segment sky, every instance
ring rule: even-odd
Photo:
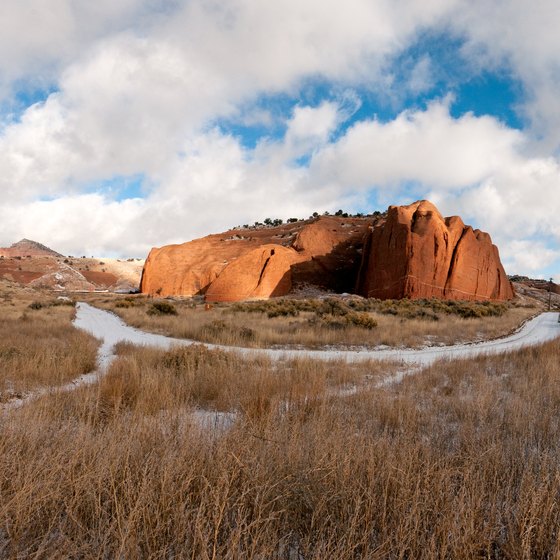
[[[144,258],[151,247],[180,242],[268,218],[307,217],[314,212],[370,212],[427,198],[445,215],[460,215],[465,222],[490,233],[508,273],[560,279],[560,3],[556,0],[158,0],[2,0],[0,14],[0,247],[27,236],[66,254]]]

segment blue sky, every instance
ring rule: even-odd
[[[338,209],[364,213],[429,197],[445,215],[460,214],[467,223],[492,233],[508,272],[560,279],[560,107],[556,99],[560,81],[560,7],[553,0],[540,0],[530,6],[520,1],[412,0],[350,0],[343,6],[333,0],[240,0],[210,3],[199,0],[96,2],[61,0],[47,9],[39,0],[6,1],[0,9],[0,181],[2,191],[0,245],[30,236],[65,253],[144,257],[150,247],[185,240],[269,217],[285,218]]]

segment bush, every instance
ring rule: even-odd
[[[28,308],[34,310],[39,310],[45,308],[55,307],[60,306],[75,306],[75,302],[68,298],[52,300],[48,302],[43,302],[35,301],[28,305]]]
[[[239,334],[242,339],[247,341],[251,341],[255,339],[256,338],[256,334],[255,330],[248,327],[241,327],[239,331]]]
[[[320,325],[331,329],[338,330],[345,329],[349,325],[348,321],[344,318],[340,316],[325,315],[320,318]],[[315,323],[311,320],[311,324]]]
[[[345,317],[350,313],[369,313],[373,312],[398,317],[404,319],[416,319],[430,321],[438,321],[442,315],[455,315],[463,319],[502,316],[509,308],[508,303],[427,299],[411,300],[407,299],[395,300],[384,300],[360,298],[350,298],[344,299],[333,297],[323,299],[276,299],[265,301],[239,303],[230,308],[234,312],[245,312],[266,313],[269,318],[280,317],[296,316],[303,312],[314,313],[318,319],[326,316]]]
[[[350,311],[349,307],[342,301],[334,298],[329,298],[322,301],[320,306],[316,313],[321,316],[321,315],[346,316]]]
[[[161,301],[162,302],[155,302],[148,308],[147,313],[149,315],[178,315],[176,308],[170,303]]]
[[[299,312],[296,306],[292,305],[288,302],[283,302],[280,304],[275,306],[268,310],[267,315],[270,318],[279,317],[298,316]]]
[[[362,328],[370,330],[377,327],[377,323],[373,317],[367,313],[363,312],[351,312],[346,315],[346,321],[350,324]]]
[[[55,300],[50,302],[48,305],[53,307],[60,306],[66,306],[75,307],[76,303],[76,302],[69,298],[64,296],[61,296]]]
[[[118,308],[127,308],[134,307],[135,305],[135,301],[131,298],[126,298],[116,302],[115,307]]]

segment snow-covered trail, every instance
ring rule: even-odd
[[[468,358],[486,354],[495,354],[514,350],[548,341],[560,336],[560,326],[557,313],[547,312],[528,321],[516,332],[504,338],[479,343],[417,349],[357,350],[308,350],[262,349],[232,347],[205,343],[209,349],[219,349],[236,353],[244,357],[266,356],[272,359],[308,358],[322,360],[343,360],[350,362],[377,360],[398,361],[408,365],[423,366],[428,365],[439,359],[457,359]],[[112,358],[112,347],[119,342],[129,342],[133,344],[154,346],[167,349],[175,345],[191,345],[199,342],[143,332],[127,325],[115,314],[95,308],[85,303],[78,303],[74,325],[92,334],[103,341],[100,353],[100,369],[105,369]]]
[[[560,326],[557,313],[548,312],[540,315],[528,321],[516,332],[504,338],[480,343],[418,349],[358,350],[294,350],[242,348],[204,343],[207,348],[234,352],[245,358],[265,356],[274,360],[304,358],[323,360],[343,360],[348,362],[379,361],[396,361],[405,366],[398,374],[382,381],[381,385],[397,381],[407,375],[417,371],[439,359],[460,359],[511,351],[545,342],[560,337]],[[0,405],[0,412],[9,412],[53,391],[60,392],[72,391],[82,386],[93,384],[107,371],[110,364],[115,358],[114,347],[118,342],[127,342],[137,345],[145,345],[167,349],[174,346],[186,346],[200,343],[196,341],[173,338],[145,332],[127,325],[115,314],[93,307],[85,303],[78,303],[76,309],[75,326],[93,335],[102,341],[98,354],[98,369],[94,372],[82,375],[72,381],[61,386],[39,388],[22,397],[13,399]]]

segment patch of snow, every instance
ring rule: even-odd
[[[223,432],[229,430],[237,420],[238,414],[234,412],[225,412],[202,409],[197,408],[191,411],[190,416],[194,423],[199,427],[205,430],[211,430],[217,432]]]

